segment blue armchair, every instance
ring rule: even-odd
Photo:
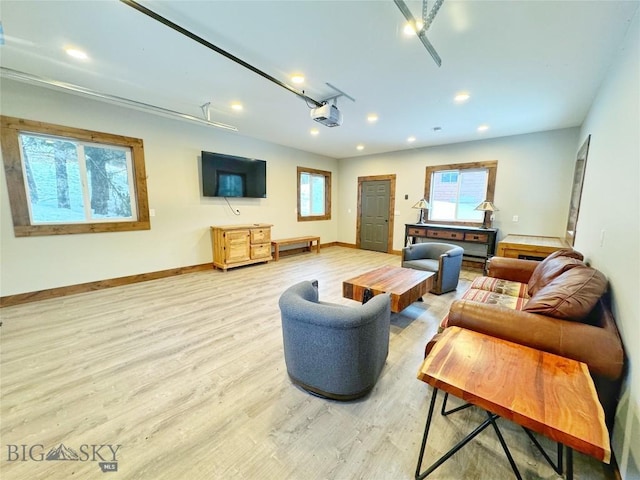
[[[293,383],[316,395],[337,400],[350,400],[364,396],[374,387],[388,355],[390,323],[390,294],[379,294],[363,305],[351,307],[319,301],[317,281],[303,281],[288,288],[279,299],[281,314],[285,361],[288,374]]]
[[[430,242],[425,242],[410,245],[404,248],[402,252],[402,267],[433,272],[437,273],[430,292],[436,294],[442,294],[455,290],[458,284],[464,250],[458,246],[444,243]]]

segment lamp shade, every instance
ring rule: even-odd
[[[485,201],[481,203],[476,207],[475,206],[475,210],[482,211],[498,211],[497,207],[491,202],[489,201]]]
[[[413,206],[412,208],[421,209],[430,209],[430,205],[428,201],[426,199],[422,198],[414,205]]]

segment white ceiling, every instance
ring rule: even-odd
[[[336,158],[340,158],[576,126],[580,125],[638,7],[639,1],[469,1],[445,0],[427,35],[443,60],[439,69],[417,38],[403,34],[404,18],[393,1],[142,1],[145,6],[288,85],[291,73],[302,72],[307,80],[299,89],[318,101],[336,94],[325,83],[329,82],[357,100],[339,99],[337,104],[344,116],[343,126],[328,128],[311,120],[308,106],[297,96],[119,1],[0,1],[0,14],[5,42],[0,48],[1,67],[74,84],[100,92],[202,117],[200,105],[211,101],[211,119],[238,127],[240,134]],[[90,59],[81,62],[66,55],[63,49],[71,45],[86,51]],[[465,104],[456,104],[452,97],[463,90],[472,96]],[[422,1],[406,1],[415,16],[420,18]],[[230,109],[231,101],[241,101],[245,109],[239,113]],[[380,116],[374,125],[366,121],[369,112]],[[489,131],[477,132],[479,124],[489,124]],[[314,137],[308,132],[315,127],[320,133]],[[409,135],[417,139],[408,144]]]

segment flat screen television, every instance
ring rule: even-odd
[[[201,164],[203,196],[208,197],[235,197],[266,198],[266,161],[217,153],[201,151]]]

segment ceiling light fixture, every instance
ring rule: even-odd
[[[65,52],[70,56],[77,59],[82,60],[86,60],[88,59],[88,55],[83,51],[75,48],[65,48]]]
[[[489,129],[489,125],[484,124],[479,126],[478,125],[477,130],[478,132],[482,132],[487,130]]]
[[[370,123],[375,123],[378,119],[378,115],[374,113],[367,115],[367,121]]]
[[[305,79],[305,77],[301,74],[295,74],[291,76],[291,81],[295,84],[300,84],[304,83]]]
[[[241,111],[243,110],[243,106],[242,104],[238,102],[235,102],[231,104],[231,108],[236,111]]]
[[[422,21],[416,20],[404,0],[394,0],[394,2],[405,18],[413,28],[414,31],[439,68],[441,65],[441,59],[433,46],[426,37],[426,33],[432,23],[444,0],[435,0],[435,1],[430,11],[428,11],[427,4],[427,0],[423,0],[422,5]]]
[[[362,151],[364,149],[364,145],[360,144],[358,145],[357,145],[356,149],[360,151]]]
[[[416,138],[417,137],[411,136],[407,138],[407,142],[411,143],[415,142]]]
[[[319,134],[319,130],[316,128],[314,128],[310,130],[310,134],[314,136],[317,136]]]
[[[470,98],[470,94],[466,93],[467,92],[463,92],[458,94],[454,97],[454,101],[457,103],[462,103],[466,101]]]
[[[424,25],[420,20],[415,21],[415,26],[411,22],[407,23],[403,29],[404,34],[409,36],[410,35],[415,35],[420,31],[421,31]]]

